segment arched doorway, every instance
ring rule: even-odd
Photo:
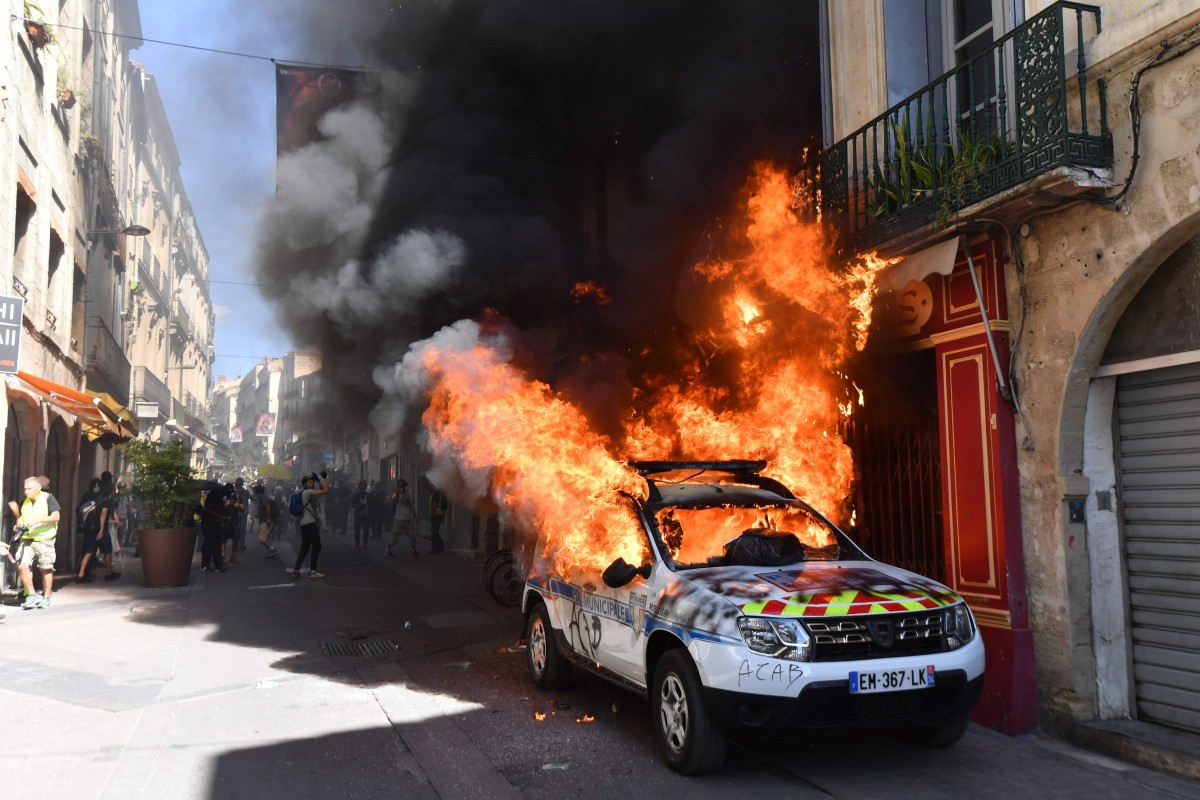
[[[1089,392],[1084,468],[1092,488],[1086,511],[1088,529],[1099,712],[1101,718],[1128,716],[1200,733],[1200,618],[1194,614],[1194,598],[1200,595],[1200,580],[1193,565],[1200,550],[1200,333],[1194,323],[1200,312],[1200,239],[1199,235],[1185,243],[1160,265],[1125,309],[1113,330]]]

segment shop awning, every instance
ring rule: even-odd
[[[75,416],[80,422],[87,438],[107,446],[137,437],[137,426],[129,412],[107,395],[96,395],[80,391],[24,372],[6,375],[8,383]]]
[[[932,274],[948,276],[953,272],[959,249],[959,240],[955,238],[943,242],[904,258],[894,265],[881,272],[876,282],[881,291],[900,291],[911,281],[919,281]]]

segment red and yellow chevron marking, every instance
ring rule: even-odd
[[[958,601],[957,595],[947,592],[932,596],[919,592],[876,592],[850,590],[840,593],[822,593],[795,595],[784,600],[773,600],[750,602],[739,606],[744,613],[765,616],[838,616],[926,610],[950,605]]]

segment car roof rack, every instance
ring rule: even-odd
[[[691,461],[633,461],[628,463],[643,476],[676,470],[696,469],[703,470],[710,470],[757,475],[767,466],[767,460],[729,460]]]
[[[773,492],[787,499],[795,499],[795,495],[785,486],[776,480],[760,475],[761,471],[766,468],[768,462],[764,460],[712,460],[710,461],[634,461],[629,463],[647,482],[650,502],[661,502],[662,496],[654,477],[656,474],[678,470],[710,470],[731,473],[742,477],[748,483]]]

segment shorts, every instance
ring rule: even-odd
[[[83,554],[89,553],[105,555],[109,555],[113,552],[112,545],[112,539],[107,533],[99,537],[94,533],[88,533],[83,535],[81,545]]]
[[[55,539],[38,541],[25,541],[21,548],[19,563],[23,566],[30,566],[31,564],[41,570],[53,572],[56,558]]]

